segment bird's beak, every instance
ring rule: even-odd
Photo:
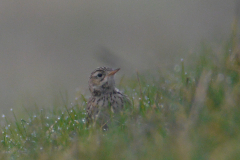
[[[118,72],[120,69],[121,68],[119,68],[114,70],[110,72],[109,72],[108,76],[111,76]]]

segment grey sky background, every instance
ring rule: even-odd
[[[124,74],[130,76],[134,74],[136,70],[141,72],[163,68],[171,68],[198,46],[201,40],[206,40],[219,42],[229,35],[234,16],[236,5],[235,0],[122,0],[72,0],[68,1],[62,0],[23,0],[19,1],[9,0],[0,0],[0,100],[1,102],[0,113],[8,114],[10,108],[32,107],[36,103],[41,108],[42,106],[51,107],[60,91],[67,91],[69,95],[69,100],[73,102],[77,87],[83,93],[87,95],[88,91],[87,83],[90,72],[99,66],[104,66],[118,67],[122,68],[116,78],[120,78]]]

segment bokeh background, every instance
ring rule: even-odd
[[[179,63],[180,59],[188,57],[199,45],[201,41],[209,41],[219,43],[231,33],[231,26],[236,13],[237,2],[233,0],[126,0],[72,0],[68,1],[62,0],[23,0],[19,1],[9,0],[0,0],[0,100],[1,102],[0,113],[4,114],[8,114],[10,108],[21,108],[23,104],[26,108],[34,107],[36,103],[39,107],[50,107],[56,102],[60,92],[68,92],[69,101],[74,101],[77,90],[84,94],[89,95],[87,83],[89,75],[96,67],[101,66],[120,67],[121,69],[117,76],[118,80],[122,75],[133,76],[137,70],[140,72],[155,71],[161,68],[173,70],[175,64]]]

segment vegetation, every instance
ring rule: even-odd
[[[66,96],[62,98],[65,102],[65,106],[56,106],[52,109],[38,109],[34,111],[26,111],[27,117],[20,119],[16,112],[12,110],[14,120],[2,115],[6,122],[4,126],[2,126],[0,136],[1,141],[0,148],[0,159],[56,159],[60,160],[69,159],[160,159],[168,160],[175,159],[195,159],[199,160],[206,159],[240,159],[240,87],[240,53],[236,46],[236,36],[233,32],[233,36],[225,43],[221,49],[216,49],[206,44],[202,45],[201,50],[188,59],[193,63],[186,66],[183,59],[180,65],[176,65],[173,72],[167,72],[159,71],[159,74],[153,78],[146,78],[154,76],[136,74],[136,78],[121,81],[120,86],[129,86],[120,88],[129,96],[132,101],[132,105],[126,107],[119,117],[112,115],[112,122],[108,131],[103,131],[99,128],[92,126],[86,128],[85,115],[86,99],[82,94],[77,103],[69,108]]]

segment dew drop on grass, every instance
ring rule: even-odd
[[[70,110],[70,112],[73,112],[73,110]]]
[[[58,121],[59,120],[62,118],[58,117]]]
[[[12,126],[10,125],[9,123],[8,127]]]
[[[5,116],[6,115],[2,114],[2,118],[5,118]]]
[[[35,131],[30,134],[34,137],[36,137],[36,132]]]
[[[13,111],[12,107],[10,110],[11,111]]]
[[[82,118],[82,122],[85,123],[86,122],[85,119],[86,118]]]
[[[32,116],[35,118],[38,116],[34,115]]]
[[[138,99],[141,100],[141,98]]]
[[[8,127],[6,125],[5,129],[8,130]]]

